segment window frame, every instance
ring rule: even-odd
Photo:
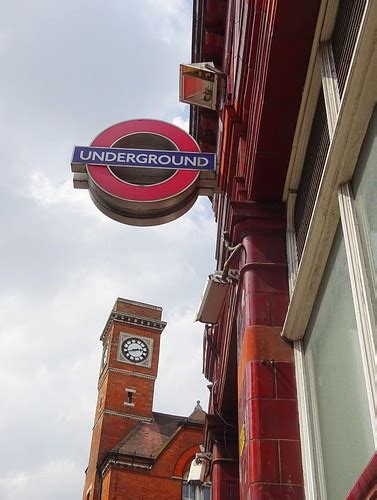
[[[191,485],[187,480],[188,476],[188,470],[184,475],[182,479],[181,499],[185,500],[189,497],[183,497],[183,490],[185,485],[189,485],[194,491],[193,490],[194,495],[193,500],[203,500],[205,499],[204,492],[204,488],[209,488],[210,499],[212,498],[211,485],[211,483],[207,482],[200,484]]]
[[[315,472],[320,450],[314,449],[311,438],[310,411],[308,396],[308,382],[305,375],[303,339],[323,274],[337,226],[340,218],[344,236],[357,324],[357,328],[375,447],[377,446],[375,409],[376,405],[375,358],[376,354],[373,339],[372,313],[366,272],[353,202],[352,190],[349,182],[357,165],[357,160],[374,107],[377,102],[377,91],[370,82],[376,81],[377,51],[373,43],[373,35],[376,31],[377,19],[376,3],[370,2],[366,6],[342,100],[340,98],[331,45],[331,35],[336,17],[336,8],[330,9],[328,0],[321,2],[321,9],[298,122],[294,142],[283,199],[287,202],[287,250],[289,277],[289,287],[291,300],[281,336],[294,341],[294,349],[305,493],[308,499],[326,498],[323,474]],[[330,146],[301,261],[298,265],[294,227],[294,206],[316,103],[321,86],[324,93],[330,138]]]
[[[375,409],[377,406],[375,377],[376,377],[375,366],[376,355],[373,338],[374,324],[374,317],[371,300],[366,268],[362,250],[362,244],[358,227],[354,205],[354,199],[352,189],[349,182],[338,187],[338,198],[345,244],[352,291],[357,325],[357,329],[366,386],[370,415],[374,437],[375,448],[377,445],[377,431],[375,423],[376,416]]]

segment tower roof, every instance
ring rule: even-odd
[[[110,314],[100,338],[102,340],[106,335],[114,320],[122,322],[126,324],[141,326],[162,332],[167,323],[161,320],[162,312],[162,308],[158,306],[118,297]]]
[[[206,413],[202,408],[200,404],[200,401],[198,400],[196,405],[192,413],[189,415],[188,420],[192,422],[196,422],[204,424]]]

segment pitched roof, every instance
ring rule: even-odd
[[[197,401],[197,403],[192,413],[189,415],[188,420],[192,422],[195,422],[200,423],[204,425],[204,424],[206,413],[202,408],[200,404],[200,401]]]
[[[155,459],[182,427],[187,426],[201,427],[204,423],[205,413],[198,404],[189,417],[185,417],[161,413],[153,412],[153,422],[141,422],[131,431],[126,435],[120,443],[111,450],[111,453],[128,455],[145,458]]]

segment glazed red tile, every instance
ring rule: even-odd
[[[284,485],[266,484],[262,484],[254,483],[249,487],[247,499],[250,500],[304,500],[304,489],[300,486]]]
[[[245,318],[246,324],[251,325],[265,325],[269,326],[272,325],[271,318],[271,313],[270,294],[264,293],[250,293],[246,295],[245,312],[246,313]]]
[[[293,363],[287,363],[277,362],[275,367],[276,369],[276,380],[277,394],[277,398],[284,399],[297,399],[296,390],[295,369]]]
[[[275,398],[275,368],[273,363],[262,361],[253,361],[248,364],[246,370],[245,386],[246,394],[246,399],[255,398]]]
[[[236,482],[229,483],[228,488],[229,486],[229,500],[234,500],[240,498],[239,493],[239,485],[238,481]],[[221,500],[224,500],[225,497],[221,497]]]
[[[238,483],[230,483],[226,481],[217,481],[212,483],[212,500],[233,500],[239,497],[239,490]]]
[[[234,481],[234,478],[237,477],[237,483],[238,481],[238,463],[232,462],[223,462],[219,461],[213,465],[213,469],[217,468],[216,480],[220,482],[230,482]]]
[[[269,262],[268,254],[269,250],[268,240],[267,236],[261,235],[253,235],[244,239],[244,244],[247,255],[247,262]]]
[[[297,402],[294,400],[268,399],[252,399],[247,402],[248,412],[247,410],[248,419],[251,419],[250,434],[250,439],[290,439],[299,440],[299,435]]]
[[[274,326],[283,326],[287,312],[288,306],[288,296],[285,292],[284,294],[276,294],[270,295],[271,309],[271,324]]]
[[[278,440],[253,440],[249,442],[248,451],[249,479],[249,483],[262,482],[276,483],[280,482],[279,467]]]
[[[285,268],[277,267],[268,269],[261,266],[250,273],[250,288],[252,292],[271,293],[288,293],[288,287],[287,272]]]
[[[284,236],[270,236],[268,240],[268,253],[270,262],[285,264],[287,260],[286,257],[286,242]]]
[[[303,484],[303,480],[301,460],[301,456],[300,441],[288,441],[280,440],[279,443],[280,455],[281,477],[281,482],[284,483]]]

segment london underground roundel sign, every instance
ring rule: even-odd
[[[99,134],[88,147],[75,146],[71,164],[74,175],[74,187],[79,188],[87,188],[96,206],[108,216],[123,223],[141,226],[156,225],[171,221],[185,213],[193,204],[199,194],[212,194],[215,178],[215,155],[208,153],[201,153],[198,145],[192,137],[180,128],[162,121],[147,119],[139,119],[127,121],[111,126]]]

